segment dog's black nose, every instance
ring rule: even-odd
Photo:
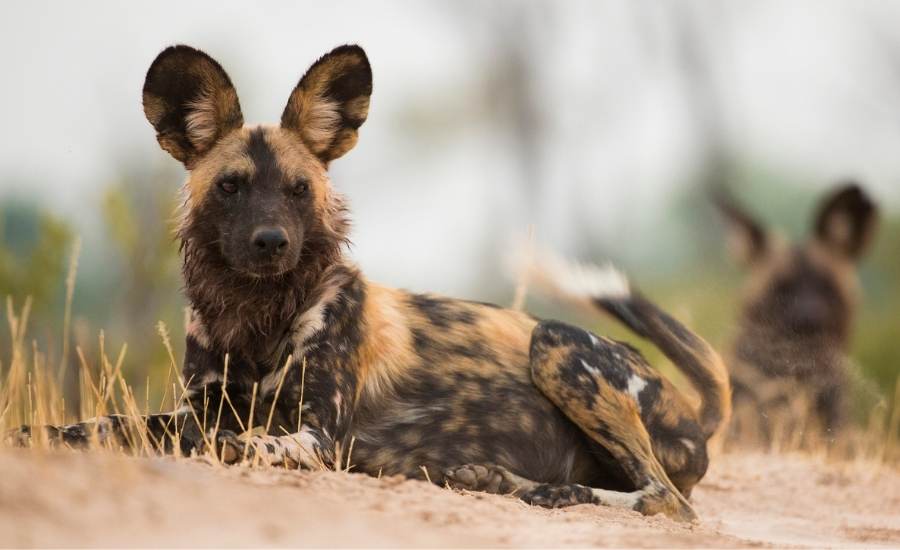
[[[283,254],[287,248],[289,241],[286,231],[280,227],[261,227],[254,231],[251,239],[253,247],[260,256],[274,256]]]

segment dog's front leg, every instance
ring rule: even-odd
[[[282,416],[291,418],[293,429],[287,429],[282,425],[271,425],[267,435],[255,435],[249,439],[254,460],[261,464],[282,466],[292,468],[301,467],[313,469],[332,468],[344,461],[341,453],[349,451],[350,444],[347,440],[356,393],[357,379],[352,362],[325,353],[307,355],[304,368],[301,361],[292,366],[290,372],[295,373],[291,378],[290,389],[284,390],[277,406],[283,411],[289,408],[293,411]]]
[[[35,439],[43,440],[52,447],[62,446],[77,449],[83,449],[95,445],[132,451],[143,450],[170,453],[177,449],[187,453],[196,446],[199,439],[199,432],[191,414],[185,410],[175,412],[136,416],[117,414],[101,416],[68,425],[24,426],[6,434],[6,443],[16,446],[30,446]]]

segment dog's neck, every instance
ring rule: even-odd
[[[198,247],[189,239],[184,239],[182,243],[185,292],[192,307],[201,320],[212,347],[223,352],[236,353],[251,360],[277,359],[278,352],[297,321],[306,312],[315,308],[331,283],[334,271],[345,266],[341,247],[337,245],[328,250],[317,250],[301,256],[305,259],[295,268],[276,277],[253,278],[234,272],[216,249]]]

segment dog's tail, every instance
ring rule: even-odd
[[[701,400],[698,413],[700,426],[708,439],[729,419],[731,411],[731,388],[727,370],[719,355],[708,343],[633,289],[625,276],[611,265],[603,267],[566,261],[551,255],[543,255],[529,260],[526,273],[529,283],[557,298],[579,305],[601,310],[615,317],[636,334],[653,342],[687,377],[700,395]]]

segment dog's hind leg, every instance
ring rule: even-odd
[[[649,433],[641,418],[639,397],[646,381],[637,374],[640,365],[630,365],[629,358],[637,353],[624,346],[592,335],[584,330],[557,322],[542,322],[533,330],[530,354],[532,377],[539,389],[590,438],[602,446],[616,459],[637,489],[630,494],[578,486],[538,486],[520,496],[537,504],[554,505],[575,497],[578,502],[586,501],[634,509],[649,515],[663,513],[678,520],[691,520],[696,518],[694,511],[670,479],[654,453]]]

